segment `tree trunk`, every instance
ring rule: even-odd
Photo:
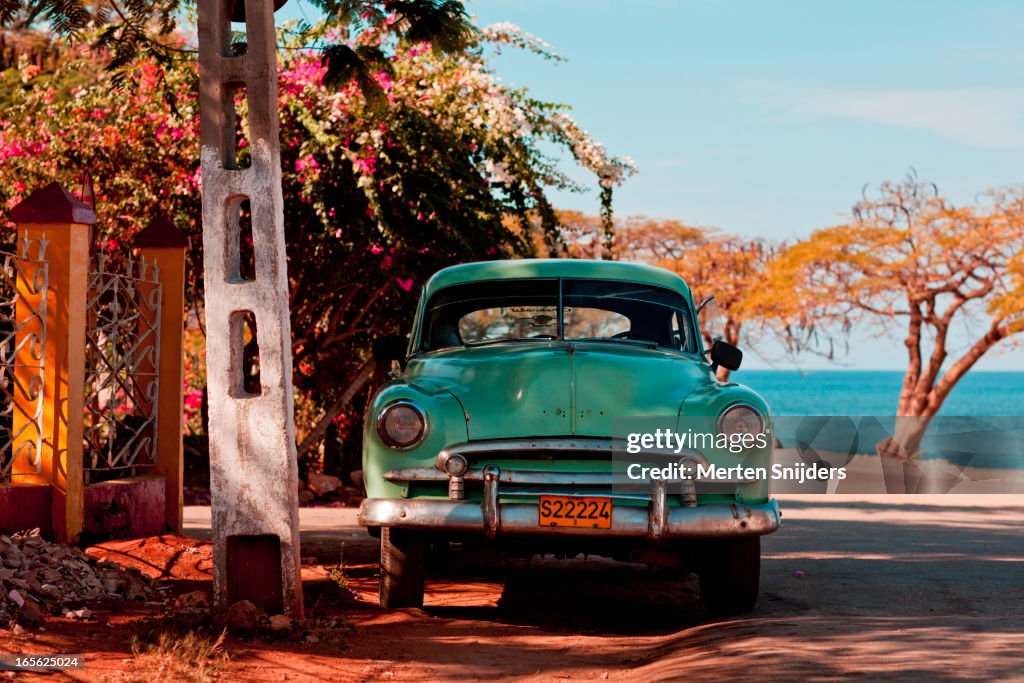
[[[897,416],[894,432],[892,436],[879,442],[876,446],[876,451],[880,456],[902,460],[919,460],[921,444],[933,416]]]
[[[933,416],[897,416],[893,435],[876,444],[876,450],[880,460],[887,493],[919,493],[922,485],[922,469],[919,462],[921,445]]]

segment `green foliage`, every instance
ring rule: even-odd
[[[106,68],[115,74],[115,83],[130,82],[131,67],[141,56],[165,66],[183,54],[195,53],[179,39],[179,22],[195,10],[195,0],[0,0],[0,27],[12,27],[19,30],[46,25],[55,33],[77,43],[86,42],[105,55]],[[435,54],[454,54],[465,49],[475,37],[475,31],[461,0],[312,0],[329,18],[330,23],[345,26],[350,37],[355,39],[362,33],[378,35],[384,30],[396,40],[409,44],[429,43]],[[324,62],[328,67],[328,83],[338,86],[354,81],[366,90],[371,100],[377,103],[380,92],[371,76],[372,70],[389,69],[386,47],[369,41],[355,45],[340,41],[322,46]],[[297,32],[307,39],[316,32],[307,25],[300,25]]]
[[[375,336],[407,330],[422,281],[437,269],[457,262],[531,255],[537,241],[554,248],[561,242],[556,217],[546,193],[552,188],[578,189],[540,149],[549,145],[566,150],[595,175],[605,196],[635,170],[628,160],[611,157],[566,114],[566,106],[534,100],[524,91],[502,86],[491,71],[486,57],[493,44],[520,45],[544,54],[547,48],[507,25],[477,32],[461,54],[438,53],[428,44],[405,42],[393,24],[363,29],[356,42],[344,39],[345,27],[311,26],[309,34],[283,29],[279,62],[281,149],[296,389],[303,399],[328,405],[353,377]],[[98,192],[98,248],[122,255],[135,235],[158,211],[166,214],[190,237],[189,302],[201,310],[201,210],[199,194],[197,76],[192,62],[140,59],[129,65],[139,87],[128,93],[99,64],[72,57],[51,75],[28,67],[10,72],[8,98],[0,127],[0,212],[10,209],[34,189],[56,180],[75,190],[83,170],[92,174]],[[357,79],[332,88],[325,85],[326,68],[311,44],[318,43],[375,44],[388,51],[389,69],[367,70],[380,95],[368,95]],[[238,147],[244,153],[251,144],[240,127]],[[534,216],[543,216],[541,237],[530,224]]]
[[[130,73],[130,66],[139,56],[145,56],[161,64],[167,64],[181,51],[181,45],[176,34],[178,18],[183,8],[191,4],[182,0],[101,0],[97,2],[88,0],[0,0],[0,27],[11,27],[17,30],[46,26],[54,33],[65,37],[72,43],[89,42],[94,49],[105,55],[106,68],[118,75],[116,80],[120,80]]]

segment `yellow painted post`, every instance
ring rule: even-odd
[[[166,478],[166,525],[176,532],[181,532],[183,523],[183,443],[182,438],[184,383],[184,338],[185,306],[184,302],[185,256],[190,242],[166,217],[159,216],[135,237],[134,244],[142,261],[157,266],[161,288],[158,371],[159,375],[159,389],[157,399],[157,473]]]
[[[55,182],[35,192],[10,212],[9,219],[17,225],[19,238],[47,239],[48,285],[46,296],[46,336],[44,348],[44,407],[41,419],[40,472],[25,459],[18,459],[14,473],[24,481],[46,483],[52,487],[52,528],[55,540],[74,543],[84,527],[83,432],[86,320],[90,233],[95,221],[95,212]],[[31,414],[32,406],[18,405],[15,414]]]

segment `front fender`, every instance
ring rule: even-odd
[[[728,467],[739,465],[746,467],[763,467],[770,476],[774,438],[773,416],[765,399],[752,389],[738,383],[713,381],[695,388],[681,403],[677,423],[677,432],[683,432],[689,429],[698,432],[717,434],[717,422],[719,417],[727,408],[738,403],[747,404],[759,412],[764,418],[766,434],[766,444],[764,448],[752,448],[739,453],[733,453],[726,449],[709,449],[704,454],[710,463],[717,466]],[[737,492],[741,501],[756,503],[768,501],[770,494],[770,482],[768,477],[737,486]]]
[[[433,466],[436,456],[447,444],[464,442],[468,440],[466,413],[458,399],[448,391],[427,381],[420,380],[413,382],[400,379],[385,384],[374,397],[365,417],[363,432],[363,469],[365,486],[369,497],[404,497],[408,495],[408,484],[399,484],[386,481],[383,476],[389,470],[402,467]],[[395,449],[384,443],[377,432],[376,425],[377,416],[385,406],[400,399],[415,401],[426,412],[427,434],[423,441],[410,449]]]

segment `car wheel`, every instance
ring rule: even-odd
[[[424,562],[425,540],[422,534],[412,530],[384,527],[381,531],[381,543],[379,604],[384,609],[422,606],[424,594]]]
[[[698,566],[698,575],[703,601],[710,612],[719,615],[735,615],[751,611],[756,603],[759,588],[760,566],[760,536],[727,539],[716,539],[703,546]]]

